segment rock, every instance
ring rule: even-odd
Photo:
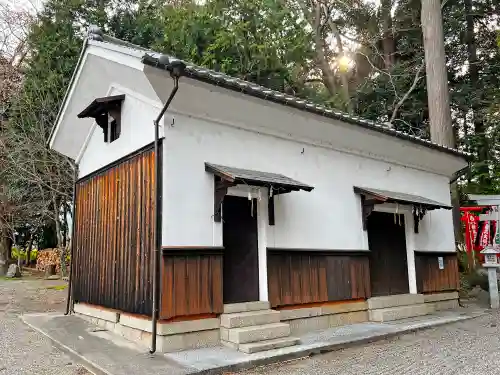
[[[17,264],[11,264],[8,269],[6,276],[8,278],[17,278],[21,277],[21,273],[19,268]]]
[[[484,276],[488,276],[488,270],[482,267],[481,268],[477,268],[476,271],[477,274],[480,275]]]
[[[45,278],[48,280],[59,280],[60,278],[60,276],[58,275],[51,275]]]
[[[45,268],[45,274],[44,278],[47,279],[51,279],[49,278],[56,274],[56,265],[47,265]]]
[[[475,286],[469,291],[468,296],[470,298],[477,298],[482,291],[481,287],[477,286]]]

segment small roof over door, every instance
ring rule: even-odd
[[[274,208],[274,196],[280,194],[303,190],[309,192],[314,189],[312,186],[305,184],[281,174],[244,169],[213,164],[209,163],[205,163],[205,170],[214,174],[214,222],[221,222],[221,205],[229,187],[241,184],[252,186],[260,186],[269,188],[269,198],[268,205],[269,225],[275,225]]]
[[[297,191],[302,190],[310,192],[313,188],[312,186],[305,184],[281,174],[251,170],[237,168],[213,164],[209,163],[205,163],[205,170],[219,177],[223,181],[231,185],[244,184],[254,186],[259,186],[272,187],[273,193],[274,195],[286,193],[293,191]]]
[[[409,205],[413,207],[414,229],[415,234],[419,232],[419,223],[423,218],[427,211],[437,209],[452,209],[450,205],[429,199],[421,196],[404,193],[368,188],[354,186],[354,191],[362,196],[362,209],[363,229],[367,230],[367,219],[376,205],[386,203],[395,203],[405,205]]]
[[[429,199],[421,196],[397,192],[368,188],[354,186],[354,191],[359,194],[364,196],[368,200],[378,201],[376,203],[397,203],[406,205],[419,206],[428,210],[439,209],[452,209],[450,205]]]

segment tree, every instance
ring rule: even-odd
[[[424,41],[425,58],[426,66],[426,75],[429,111],[431,140],[439,144],[450,147],[455,147],[455,138],[453,132],[450,106],[447,74],[442,21],[441,6],[440,0],[422,0],[422,30]]]
[[[22,81],[22,76],[20,67],[26,55],[25,43],[26,41],[26,31],[31,18],[26,12],[14,9],[7,4],[0,4],[0,145],[2,142],[2,138],[6,128],[9,115],[9,109],[13,99],[18,93],[20,89]],[[8,164],[6,161],[6,154],[0,146],[0,275],[4,275],[7,270],[13,233],[12,228],[9,224],[10,219],[14,213],[14,202],[12,201],[6,181],[6,169]]]

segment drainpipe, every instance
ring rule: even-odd
[[[186,65],[180,60],[170,61],[167,55],[161,55],[158,60],[158,63],[163,66],[169,71],[174,81],[174,86],[165,104],[154,122],[155,132],[154,146],[155,158],[155,166],[154,170],[155,178],[156,205],[155,214],[155,225],[156,231],[154,248],[153,285],[152,308],[152,339],[150,353],[152,354],[156,352],[157,325],[158,313],[159,309],[161,270],[160,263],[162,231],[161,225],[162,223],[162,193],[161,172],[159,168],[161,164],[161,156],[159,148],[159,128],[161,119],[171,103],[178,90],[178,85],[179,77],[182,75]]]
[[[471,165],[470,161],[467,166],[461,169],[455,173],[453,175],[450,179],[450,181],[449,183],[451,184],[458,180],[459,178],[465,174],[465,173],[470,172]]]
[[[73,309],[73,288],[72,288],[74,268],[74,259],[75,233],[76,211],[76,186],[78,178],[78,166],[79,165],[75,164],[74,171],[74,184],[72,200],[73,213],[72,218],[71,242],[70,253],[70,271],[68,285],[68,291],[67,300],[66,311],[64,315],[68,315]]]

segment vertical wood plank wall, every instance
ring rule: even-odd
[[[151,314],[152,276],[152,267],[155,230],[154,213],[155,209],[154,150],[149,147],[105,169],[78,182],[76,188],[76,208],[74,266],[74,301],[99,305],[127,312],[141,314]]]
[[[369,262],[367,254],[359,254],[336,252],[325,252],[274,250],[268,249],[268,273],[269,299],[272,307],[303,304],[366,298],[371,297],[370,286]]]
[[[223,275],[222,271],[223,259],[222,249],[192,249],[188,250],[178,249],[164,249],[164,254],[162,258],[162,271],[160,319],[169,319],[197,315],[218,314],[223,312]]]
[[[459,282],[458,261],[456,253],[433,253],[415,252],[415,259],[417,282],[417,289],[419,293],[431,293],[451,291],[455,291],[459,289]],[[439,269],[438,257],[443,256],[444,265],[444,269]]]

